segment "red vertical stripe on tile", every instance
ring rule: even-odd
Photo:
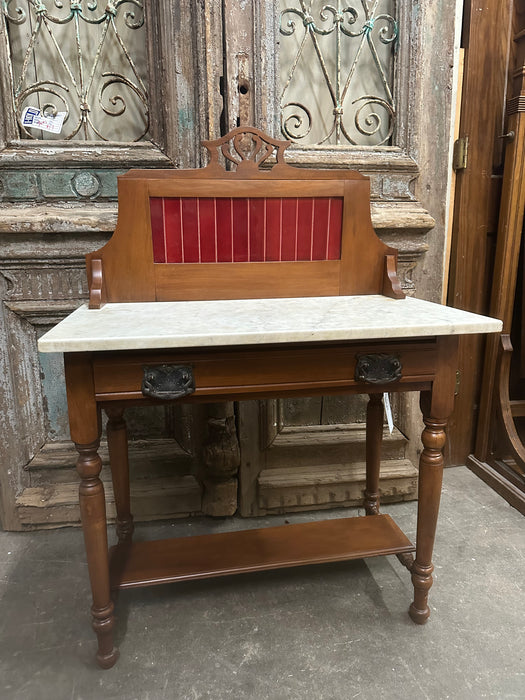
[[[163,199],[161,198],[155,197],[150,199],[150,210],[152,237],[153,254],[154,262],[157,263],[162,263],[166,262],[165,257],[164,228]]]
[[[324,259],[328,259],[329,236],[330,223],[331,211],[332,200],[330,198],[328,201],[328,207],[326,227],[326,232],[325,251],[325,255]]]
[[[297,231],[296,260],[310,260],[312,248],[312,232],[313,210],[314,200],[311,198],[299,198],[298,203]]]
[[[263,214],[264,218],[263,231],[263,238],[264,242],[263,249],[263,261],[266,261],[266,256],[267,234],[267,212],[266,199],[263,199]]]
[[[214,198],[199,198],[200,242],[201,262],[216,262],[216,235]]]
[[[316,206],[316,201],[314,198],[312,201],[312,218],[311,222],[310,239],[310,260],[313,260],[313,243],[314,225],[314,221],[316,214],[315,210]]]
[[[296,211],[295,232],[295,243],[294,256],[293,260],[295,261],[297,260],[297,256],[298,234],[298,217],[299,211],[300,201],[297,197],[296,200]]]
[[[202,262],[201,255],[201,234],[200,225],[201,227],[200,209],[201,199],[197,197],[197,229],[198,251],[198,263]]]
[[[181,220],[181,202],[180,198],[164,198],[164,219],[165,241],[166,257],[165,262],[172,263],[178,263],[182,262],[182,243]]]
[[[265,200],[261,198],[252,198],[248,200],[249,208],[249,249],[250,253],[249,257],[250,261],[260,262],[265,260]]]
[[[235,253],[234,244],[234,202],[233,198],[230,198],[230,222],[231,224],[230,229],[231,243],[232,259],[232,263],[234,260]]]
[[[281,218],[281,199],[268,198],[266,201],[266,254],[265,259],[269,261],[280,261]]]
[[[342,221],[342,210],[343,202],[342,198],[332,198],[330,204],[329,226],[328,230],[327,253],[326,259],[331,260],[340,259],[341,253]]]
[[[218,234],[217,211],[217,202],[216,198],[213,198],[214,216],[215,221],[214,224],[214,232],[215,254],[215,262],[218,262]]]
[[[231,209],[231,198],[216,198],[216,205],[217,235],[217,262],[233,262],[232,245],[232,232]]]
[[[313,227],[312,256],[312,260],[325,260],[327,252],[328,229],[329,221],[329,198],[316,198],[314,206]]]
[[[297,206],[297,198],[282,198],[282,235],[281,254],[280,259],[283,261],[291,261],[295,260],[296,246]]]
[[[197,198],[182,198],[182,229],[183,251],[183,262],[192,263],[199,262],[198,213]]]
[[[245,262],[249,260],[249,229],[248,206],[248,200],[243,198],[233,199],[233,262]]]

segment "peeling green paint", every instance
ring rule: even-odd
[[[0,200],[10,202],[25,201],[40,202],[48,200],[96,200],[117,201],[117,176],[125,172],[125,169],[106,169],[102,170],[88,169],[45,169],[41,168],[33,171],[21,170],[5,170],[0,173]]]
[[[189,108],[181,108],[178,112],[178,116],[179,124],[183,129],[187,129],[191,130],[195,128],[195,122],[194,115],[193,111]]]
[[[0,189],[2,199],[12,200],[23,199],[29,199],[34,200],[39,197],[38,179],[36,173],[26,171],[14,170],[9,172],[3,173],[0,177],[1,184]]]
[[[39,353],[39,357],[41,366],[41,374],[42,386],[47,410],[46,412],[47,428],[48,432],[47,439],[54,440],[66,440],[70,439],[67,415],[67,400],[65,388],[63,361],[63,357],[62,353]]]

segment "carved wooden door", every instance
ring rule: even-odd
[[[78,522],[78,485],[69,435],[61,355],[37,357],[36,338],[86,299],[85,254],[100,247],[115,228],[117,175],[133,167],[198,167],[201,159],[200,140],[218,133],[222,99],[218,88],[222,67],[222,31],[211,37],[208,26],[220,27],[221,3],[209,3],[204,12],[197,2],[162,0],[150,4],[139,0],[56,2],[52,0],[5,0],[0,7],[0,91],[4,108],[0,115],[0,409],[2,440],[0,447],[0,516],[5,529],[57,526]],[[227,452],[237,467],[238,447],[229,411],[222,406],[190,411],[183,407],[128,412],[127,421],[132,443],[134,509],[140,519],[192,513],[214,508],[216,489],[202,487],[208,474],[223,473]],[[107,466],[103,472],[110,514],[112,497]],[[227,440],[228,429],[234,438],[231,447]],[[101,452],[107,461],[105,444]]]
[[[382,239],[400,250],[400,276],[406,292],[441,301],[447,211],[445,206],[448,183],[447,166],[454,85],[454,41],[459,22],[459,2],[409,3],[386,0],[335,1],[329,4],[316,0],[257,0],[252,3],[224,2],[225,60],[225,126],[250,123],[292,141],[287,157],[293,164],[329,168],[352,167],[371,176],[373,222]],[[238,404],[237,413],[241,453],[239,504],[243,516],[361,503],[364,484],[364,419],[366,402],[361,398],[318,398]],[[395,405],[396,427],[391,435],[385,430],[382,490],[384,501],[416,498],[419,415],[414,399]],[[430,29],[437,20],[439,33]]]
[[[36,350],[36,336],[85,300],[84,254],[101,246],[116,225],[116,175],[132,167],[197,167],[201,162],[200,140],[219,136],[240,123],[251,123],[276,137],[293,140],[292,164],[356,168],[371,176],[373,222],[384,241],[400,249],[400,273],[406,291],[433,300],[440,300],[447,212],[449,138],[455,81],[455,39],[460,21],[457,0],[438,0],[428,3],[375,0],[324,3],[317,0],[210,0],[89,2],[61,3],[6,0],[3,4],[0,43],[0,90],[5,108],[0,117],[0,255],[2,436],[0,474],[2,524],[11,529],[64,524],[78,520],[73,455],[69,448],[61,358],[48,356],[40,362]],[[240,506],[243,514],[354,502],[360,496],[363,403],[324,398],[315,400],[214,406],[190,409],[183,406],[129,414],[129,427],[133,440],[135,510],[141,518],[203,512],[224,516]],[[397,429],[386,444],[385,497],[413,497],[416,440],[419,429],[418,411],[404,401],[395,407]],[[65,115],[59,134],[24,123],[26,107],[38,111],[53,125],[58,112]]]

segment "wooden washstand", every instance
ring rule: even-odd
[[[97,662],[106,669],[119,657],[113,641],[114,620],[111,590],[214,576],[396,553],[411,573],[415,596],[408,613],[420,625],[429,618],[428,592],[432,584],[432,554],[440,498],[446,423],[453,406],[458,335],[500,331],[501,322],[404,296],[396,276],[397,253],[378,239],[371,225],[369,180],[355,171],[298,169],[285,164],[283,153],[289,142],[274,140],[256,129],[240,127],[218,141],[204,143],[212,156],[208,167],[196,170],[131,171],[119,179],[119,215],[117,229],[106,247],[86,257],[90,291],[89,308],[81,307],[38,341],[41,352],[64,351],[71,437],[77,447],[81,513],[93,600],[93,626],[98,638]],[[133,522],[130,506],[125,407],[175,401],[198,402],[320,395],[334,393],[369,394],[367,416],[365,516],[155,542],[132,542]],[[379,507],[380,450],[383,427],[382,393],[419,390],[425,426],[422,437],[416,547]],[[101,432],[101,409],[108,414],[107,434],[117,514],[118,544],[108,552],[106,513],[98,449]],[[231,169],[221,166],[220,154]]]

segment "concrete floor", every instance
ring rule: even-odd
[[[94,664],[95,639],[89,624],[89,588],[81,532],[77,529],[18,534],[0,532],[0,699],[7,700],[97,700],[119,698],[143,700],[187,699],[322,700],[422,698],[440,699],[525,698],[525,519],[465,468],[447,469],[435,553],[435,582],[431,594],[432,617],[425,627],[414,626],[406,614],[412,596],[409,574],[393,557],[248,575],[123,592],[118,599],[118,642],[122,656],[113,670],[101,671]],[[138,536],[148,538],[283,523],[283,516],[249,521],[204,519],[138,526]],[[415,503],[385,507],[410,537],[415,531]],[[339,510],[313,516],[339,518],[346,512]],[[288,521],[309,520],[312,515],[287,516]]]

